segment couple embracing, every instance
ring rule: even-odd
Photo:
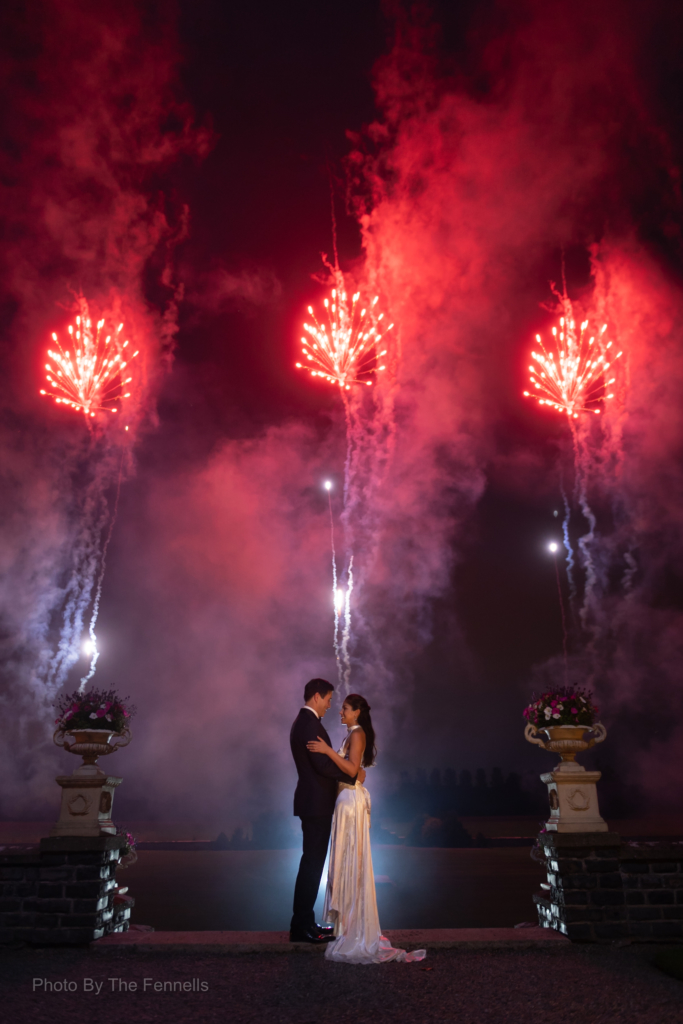
[[[292,727],[290,742],[299,777],[294,799],[294,814],[302,819],[303,851],[295,887],[293,915],[290,930],[290,940],[326,945],[326,959],[350,963],[375,963],[420,960],[426,955],[424,949],[410,953],[393,947],[380,931],[370,845],[370,796],[364,785],[366,768],[373,765],[375,754],[375,736],[367,700],[356,693],[346,697],[341,709],[341,723],[347,727],[347,734],[339,750],[334,752],[322,720],[331,705],[334,688],[327,680],[313,679],[304,688],[304,704]],[[331,835],[330,855],[322,925],[315,924],[314,909]]]

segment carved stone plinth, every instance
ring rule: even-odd
[[[116,787],[122,782],[121,778],[107,775],[95,764],[84,764],[71,775],[57,777],[56,781],[62,789],[62,795],[60,815],[58,820],[50,831],[51,836],[76,836],[93,837],[110,834],[116,835],[116,827],[112,820],[112,807]]]
[[[60,816],[49,834],[54,837],[66,836],[96,837],[116,834],[116,827],[112,820],[112,807],[116,787],[122,782],[121,778],[107,775],[97,764],[99,757],[113,753],[130,742],[131,734],[128,728],[118,734],[105,729],[75,729],[70,732],[61,724],[53,736],[55,744],[72,753],[82,756],[84,762],[69,776],[59,776],[56,780],[62,789],[62,796]],[[73,736],[73,743],[66,740],[67,735]]]
[[[562,762],[554,771],[541,775],[541,779],[548,787],[550,810],[550,817],[546,824],[546,830],[564,833],[587,833],[608,832],[608,824],[600,817],[596,784],[602,776],[599,771],[588,771],[574,761]]]

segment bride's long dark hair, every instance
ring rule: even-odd
[[[364,730],[366,737],[366,744],[362,760],[362,767],[369,767],[373,765],[376,758],[375,733],[370,714],[370,706],[365,698],[357,694],[351,694],[344,698],[344,703],[348,704],[352,710],[360,712],[357,723]]]

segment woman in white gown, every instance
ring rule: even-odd
[[[339,782],[331,833],[328,876],[323,919],[334,925],[335,939],[326,945],[325,957],[332,960],[353,963],[374,963],[422,960],[426,954],[425,949],[410,953],[393,947],[381,933],[378,914],[370,844],[370,795],[362,784]],[[327,754],[352,780],[361,768],[373,765],[375,754],[375,736],[368,703],[362,696],[353,694],[345,699],[341,712],[341,722],[347,726],[348,733],[339,751],[335,752],[322,738],[308,743],[310,751]]]

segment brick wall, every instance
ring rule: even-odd
[[[665,841],[641,843],[625,842],[615,833],[543,833],[538,838],[546,856],[547,882],[544,892],[534,897],[541,925],[560,931],[574,941],[600,942],[630,937],[645,940],[683,940],[683,843]]]
[[[0,944],[21,941],[44,945],[77,945],[89,942],[113,931],[125,931],[128,927],[132,900],[116,898],[114,872],[126,840],[113,836],[96,837],[58,837],[41,840],[40,845],[0,847]]]

